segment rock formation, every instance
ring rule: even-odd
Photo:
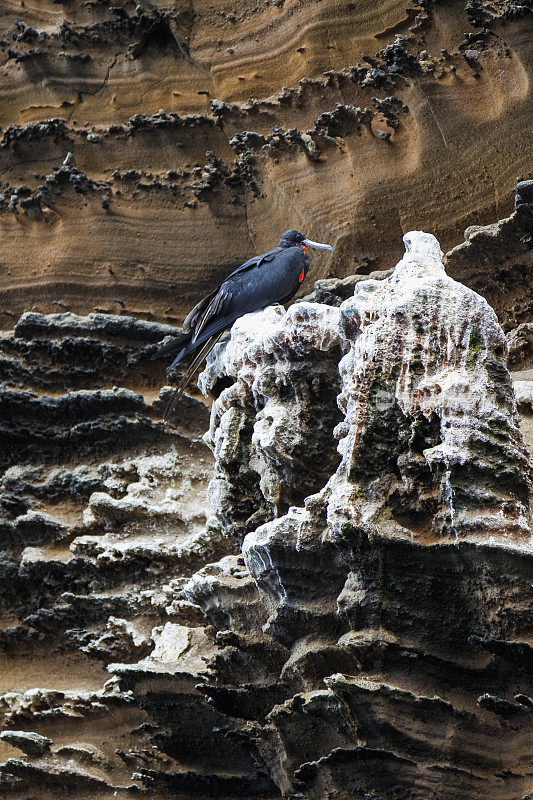
[[[242,448],[243,431],[254,454],[266,440],[274,465],[289,463],[291,454],[282,435],[292,417],[334,419],[333,403],[328,415],[312,388],[316,369],[295,380],[285,364],[287,356],[309,362],[339,345],[345,354],[340,363],[342,421],[335,429],[342,461],[322,490],[246,535],[243,545],[244,560],[257,585],[267,616],[260,629],[287,647],[287,659],[280,672],[276,700],[261,731],[262,753],[272,763],[273,775],[282,792],[313,798],[358,796],[405,797],[520,797],[531,784],[531,774],[521,769],[531,730],[527,677],[527,575],[531,561],[530,536],[531,464],[517,424],[512,385],[505,366],[506,342],[495,315],[483,298],[446,276],[437,240],[428,234],[412,233],[404,237],[407,253],[388,280],[357,282],[354,295],[337,309],[299,303],[273,325],[273,309],[255,315],[251,325],[244,318],[210,361],[200,385],[217,388],[217,379],[233,377],[236,382],[221,392],[213,407],[210,440],[215,446],[216,469],[227,474],[225,454]],[[232,413],[241,408],[248,387],[256,423],[232,427]],[[503,761],[495,758],[505,728],[507,744]],[[303,385],[307,388],[301,401],[290,390]],[[328,442],[322,440],[323,460],[328,460]],[[196,598],[194,576],[188,591]],[[478,751],[480,731],[486,743]]]
[[[533,442],[530,360],[524,351],[514,389],[506,364],[508,344],[494,312],[483,297],[446,275],[438,242],[432,235],[416,232],[405,235],[406,254],[395,269],[368,278],[319,281],[313,294],[285,310],[278,305],[240,319],[210,356],[198,384],[212,398],[211,417],[201,400],[186,397],[173,427],[159,419],[169,388],[158,393],[162,369],[149,359],[157,342],[173,328],[124,316],[26,313],[0,344],[8,385],[3,389],[2,568],[2,716],[0,787],[5,798],[41,796],[192,798],[412,798],[517,800],[531,792],[531,661],[528,586],[531,581],[531,458],[524,441]]]
[[[529,0],[461,0],[455,4],[433,0],[393,0],[381,5],[364,0],[262,0],[142,2],[119,0],[110,5],[98,0],[60,2],[5,0],[0,21],[1,96],[0,189],[0,321],[7,330],[24,311],[122,312],[178,324],[190,306],[199,283],[213,285],[245,257],[268,249],[286,227],[302,228],[311,238],[336,244],[334,262],[316,257],[313,277],[346,277],[356,269],[391,268],[401,253],[401,235],[412,227],[433,231],[447,249],[458,244],[465,227],[484,225],[511,213],[515,181],[531,177],[531,5]]]
[[[526,800],[532,795],[530,606],[531,456],[533,445],[533,187],[531,179],[531,4],[529,0],[415,0],[372,3],[367,0],[274,0],[137,2],[132,0],[4,0],[0,17],[0,410],[0,665],[0,798],[84,798],[359,800]],[[316,253],[298,304],[243,317],[211,355],[196,391],[185,397],[171,426],[160,419],[170,392],[161,363],[150,361],[159,340],[175,333],[192,304],[246,258],[271,246],[288,226],[335,245],[334,259]]]

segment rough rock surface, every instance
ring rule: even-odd
[[[217,528],[207,523],[207,485],[212,469],[210,452],[200,440],[208,424],[208,410],[198,399],[186,398],[177,425],[170,428],[161,422],[163,368],[150,360],[156,342],[176,329],[128,317],[99,314],[80,317],[65,312],[46,316],[27,312],[1,340],[2,475],[0,484],[2,557],[0,660],[2,667],[0,710],[3,731],[0,737],[0,796],[33,798],[138,796],[143,784],[136,772],[151,767],[168,771],[175,760],[150,738],[155,719],[132,690],[138,675],[174,673],[173,663],[192,634],[185,625],[199,625],[201,611],[184,596],[183,586],[195,571],[229,551]],[[186,784],[194,787],[194,776],[188,775]],[[152,700],[163,710],[165,701]]]
[[[0,729],[0,796],[6,800],[74,798],[290,798],[294,800],[522,800],[533,795],[531,768],[530,485],[533,442],[533,191],[531,179],[531,2],[481,0],[390,2],[311,0],[176,2],[5,0],[0,11],[0,329]],[[156,342],[173,333],[192,303],[246,257],[266,249],[289,225],[336,246],[333,259],[315,252],[303,301],[286,312],[279,306],[241,320],[216,349],[200,381],[213,410],[196,393],[183,399],[172,427],[160,421],[168,393],[162,365],[150,361]],[[448,251],[443,272],[435,240],[415,238],[394,274],[404,232],[412,228],[431,230]]]
[[[415,232],[404,237],[407,253],[387,280],[357,282],[354,297],[343,302],[337,312],[301,303],[273,324],[272,309],[256,315],[246,327],[247,341],[235,327],[230,340],[211,355],[200,385],[217,387],[216,379],[233,377],[235,384],[223,390],[213,408],[211,438],[218,470],[225,467],[224,454],[242,440],[242,430],[226,424],[224,417],[240,406],[243,385],[251,388],[255,403],[255,425],[248,424],[248,441],[254,449],[269,400],[258,388],[275,371],[279,388],[291,381],[284,361],[292,350],[315,362],[338,338],[345,354],[340,363],[341,391],[338,399],[344,418],[335,430],[342,461],[323,489],[245,536],[243,555],[264,607],[255,635],[264,632],[286,648],[286,660],[269,687],[277,702],[270,701],[258,734],[261,751],[281,792],[313,798],[359,796],[394,798],[521,797],[531,788],[532,774],[524,762],[531,734],[527,576],[531,576],[531,463],[518,424],[511,380],[505,365],[506,341],[495,314],[483,298],[446,276],[435,237]],[[316,370],[310,369],[303,401],[295,402],[287,391],[276,397],[271,427],[302,411],[309,416],[320,406],[310,390]],[[232,695],[216,686],[210,690],[214,703],[248,717],[242,690]],[[270,436],[271,454],[281,463],[288,454],[283,437]],[[200,605],[207,603],[202,583],[194,576],[186,590]],[[208,620],[219,629],[224,622],[206,607]],[[305,323],[300,331],[291,326],[296,314]]]
[[[405,236],[406,254],[395,269],[359,279],[318,281],[313,295],[285,310],[279,305],[240,319],[211,355],[198,383],[212,399],[210,424],[205,404],[187,397],[173,426],[164,426],[159,417],[168,388],[158,393],[163,369],[150,359],[156,341],[175,329],[125,316],[26,313],[0,341],[4,368],[1,500],[2,570],[0,793],[9,800],[32,796],[192,798],[335,798],[516,800],[531,793],[531,637],[528,590],[531,579],[531,457],[524,442],[533,443],[533,373],[526,328],[513,328],[506,337],[521,363],[512,383],[506,364],[508,344],[496,316],[483,297],[447,276],[435,237],[415,232]]]
[[[338,368],[340,345],[337,309],[325,305],[298,303],[285,312],[282,306],[272,306],[259,313],[244,316],[233,325],[229,342],[217,345],[198,384],[204,393],[218,396],[212,409],[210,430],[207,439],[215,454],[216,474],[209,487],[213,509],[226,530],[240,542],[244,532],[258,525],[258,520],[279,515],[321,487],[335,469],[338,459],[334,445],[333,429],[341,417],[335,403],[340,383]],[[229,381],[230,387],[219,391]]]

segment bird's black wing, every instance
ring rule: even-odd
[[[259,266],[264,262],[268,262],[273,260],[278,252],[279,252],[284,248],[276,247],[262,254],[251,258],[240,266],[234,271],[228,275],[224,282],[229,279],[253,267]]]
[[[272,255],[270,269],[264,272],[260,269],[262,262],[250,264],[247,271],[236,271],[225,280],[207,308],[202,318],[196,326],[194,334],[187,343],[183,345],[169,369],[171,369],[184,358],[196,350],[211,337],[230,327],[239,317],[277,302],[285,302],[293,297],[299,285],[298,275],[303,264],[303,254],[299,247],[281,249]]]
[[[207,340],[216,335],[221,333],[235,322],[239,315],[235,313],[231,313],[221,317],[212,319],[194,342],[191,340],[181,348],[175,359],[167,369],[168,373],[180,362],[191,353],[197,351]]]
[[[226,329],[244,314],[259,310],[275,302],[286,302],[293,297],[302,280],[308,259],[298,247],[276,248],[261,256],[251,259],[229,275],[216,291],[202,300],[189,315],[187,324],[188,330],[182,334],[179,347],[174,344],[173,355],[178,352],[169,370],[191,354],[192,360],[165,411],[164,418],[168,419],[201,361],[208,355]],[[272,263],[267,271],[260,270],[264,261]]]
[[[230,290],[223,284],[214,296],[203,314],[194,327],[194,332],[192,338],[192,343],[196,342],[199,336],[210,321],[215,318],[224,313],[227,308],[227,302],[230,296]]]
[[[272,261],[281,248],[277,247],[261,255],[252,257],[229,275],[217,289],[197,304],[187,317],[182,328],[186,332],[192,331],[192,343],[196,342],[203,331],[211,320],[225,315],[231,300],[231,290],[228,285],[233,283],[232,279],[253,268],[259,267],[264,263]]]
[[[254,267],[260,266],[264,262],[272,261],[276,254],[281,248],[277,247],[265,253],[250,258],[230,274],[221,285],[220,285],[208,295],[201,299],[189,313],[183,323],[182,332],[168,342],[162,344],[153,356],[152,360],[158,359],[167,355],[175,355],[183,348],[191,342],[196,342],[198,338],[209,322],[224,310],[224,305],[228,298],[227,292],[223,288],[226,281]]]
[[[183,333],[188,333],[194,330],[198,320],[205,312],[210,303],[221,287],[219,287],[201,300],[196,305],[189,313],[185,319],[182,327]]]

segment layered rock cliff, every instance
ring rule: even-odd
[[[527,800],[533,793],[531,769],[531,453],[533,446],[533,184],[531,179],[531,2],[312,0],[130,2],[6,0],[0,10],[0,329],[0,664],[0,795],[8,800],[118,797],[409,800]],[[161,420],[170,393],[163,365],[150,361],[159,340],[175,331],[192,304],[246,257],[270,247],[288,226],[335,245],[334,257],[315,254],[302,302],[246,316],[216,348],[200,378],[201,393],[192,388],[169,426]]]
[[[46,0],[5,0],[0,17],[1,100],[0,279],[2,326],[9,329],[24,310],[122,313],[179,323],[201,285],[212,285],[245,257],[268,248],[287,227],[302,228],[310,237],[335,244],[334,260],[316,259],[314,278],[392,267],[401,253],[401,236],[412,227],[435,232],[446,250],[458,244],[467,225],[485,225],[511,213],[515,181],[531,176],[531,5],[529,0],[440,2],[436,0],[369,2],[365,0],[242,0],[238,2],[170,0],[137,4],[131,0],[50,3]]]
[[[172,427],[159,421],[168,389],[158,390],[162,371],[149,358],[169,327],[124,316],[26,313],[2,340],[2,364],[10,379],[3,391],[2,650],[3,671],[0,785],[4,797],[78,797],[323,798],[523,798],[531,791],[530,581],[532,396],[531,359],[511,331],[506,337],[487,301],[446,274],[436,238],[415,232],[405,236],[406,254],[393,272],[318,282],[313,295],[285,310],[278,305],[240,319],[211,355],[198,384],[212,399],[211,415],[200,399],[186,398]],[[522,366],[513,386],[506,364],[509,348]],[[464,245],[467,251],[491,232],[480,231]],[[495,242],[513,220],[496,225]]]
[[[313,798],[346,797],[521,797],[532,784],[526,762],[531,728],[526,657],[529,637],[527,578],[531,562],[531,461],[516,422],[512,385],[505,367],[506,341],[493,311],[481,297],[445,276],[439,245],[432,235],[413,233],[404,237],[407,253],[387,280],[358,282],[354,296],[335,309],[301,302],[275,320],[276,310],[261,312],[250,327],[244,317],[210,362],[200,384],[215,388],[222,377],[237,379],[215,399],[211,425],[217,472],[228,481],[227,453],[248,451],[250,467],[261,464],[257,483],[274,519],[246,535],[242,549],[247,567],[257,585],[264,614],[257,629],[286,647],[286,660],[268,689],[276,691],[257,735],[281,792]],[[344,355],[339,364],[341,422],[324,436],[290,436],[292,419],[336,421],[336,402],[329,402],[320,377],[324,355],[340,347]],[[301,503],[292,486],[301,487],[302,475],[292,449],[308,464],[319,440],[324,463],[335,455],[334,438],[342,460],[324,487]],[[225,491],[217,516],[232,533],[231,498]],[[251,687],[231,700],[222,694],[225,709],[242,714],[242,694],[253,694]],[[285,492],[289,508],[284,515],[272,501]],[[194,576],[188,591],[200,604],[206,595],[196,595]],[[269,471],[262,468],[262,458],[272,462]],[[229,484],[239,488],[240,472]],[[220,690],[215,686],[212,695],[216,705]]]

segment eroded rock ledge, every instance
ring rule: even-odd
[[[487,300],[446,275],[436,238],[416,231],[405,236],[406,254],[395,269],[364,279],[321,282],[309,300],[243,317],[211,355],[199,383],[213,399],[208,433],[208,409],[190,397],[174,427],[160,422],[162,368],[149,360],[156,341],[174,329],[126,317],[25,314],[0,345],[8,380],[0,395],[5,412],[1,531],[3,550],[0,713],[6,733],[0,739],[0,790],[6,798],[41,797],[264,798],[438,800],[527,798],[533,781],[527,761],[531,741],[532,661],[528,588],[531,582],[531,460],[522,435],[530,438],[533,409],[529,351],[514,341],[518,327],[505,336]],[[506,363],[509,345],[521,357],[515,396]]]
[[[245,562],[258,590],[257,625],[234,615],[234,604],[220,586],[234,586],[230,559],[208,569],[217,579],[206,592],[206,570],[192,578],[185,593],[206,610],[207,619],[242,655],[255,639],[268,648],[270,636],[285,650],[279,670],[250,680],[248,668],[228,685],[226,668],[203,689],[216,707],[237,718],[254,720],[255,740],[272,777],[284,795],[312,798],[377,797],[519,797],[527,791],[532,777],[522,766],[531,729],[527,664],[529,659],[526,574],[531,572],[531,462],[519,428],[511,380],[506,367],[507,344],[495,314],[483,298],[445,275],[439,243],[430,235],[417,232],[405,235],[406,254],[389,278],[357,283],[354,296],[336,308],[302,302],[287,311],[271,308],[237,322],[228,342],[216,346],[199,383],[215,397],[208,440],[215,454],[215,476],[210,485],[216,514],[229,535],[248,530],[242,546]],[[339,439],[340,463],[322,489],[298,502],[310,464],[336,466],[335,439]],[[247,485],[251,504],[272,519],[251,531],[257,521],[240,503]],[[344,419],[334,427],[338,417],[335,385]]]

